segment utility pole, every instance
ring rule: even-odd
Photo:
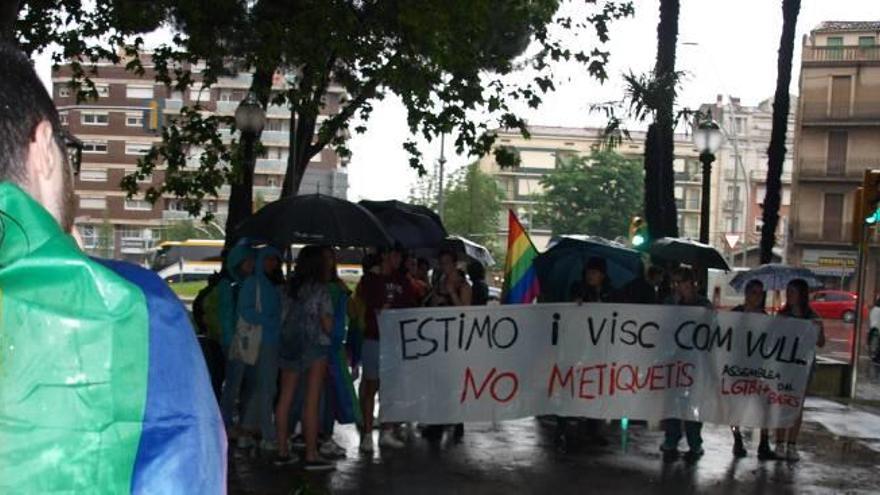
[[[438,177],[438,196],[437,200],[438,208],[438,214],[443,221],[444,215],[444,169],[446,160],[445,159],[445,132],[441,134],[441,150],[440,157],[438,162],[439,166]]]

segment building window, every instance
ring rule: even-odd
[[[143,113],[126,113],[126,126],[131,127],[143,127],[144,123]]]
[[[179,90],[173,90],[168,98],[168,100],[177,101],[182,101],[183,99],[183,92]]]
[[[789,189],[782,189],[781,205],[785,206],[789,206],[791,203],[791,190]]]
[[[152,211],[153,205],[149,202],[145,200],[126,199],[124,202],[124,209],[132,211]]]
[[[754,229],[754,233],[758,235],[762,233],[763,224],[763,220],[761,218],[757,217],[755,218]]]
[[[833,241],[838,241],[842,240],[842,221],[843,213],[844,195],[837,193],[829,193],[824,195],[824,204],[822,221],[823,227],[823,236],[824,240]]]
[[[105,84],[97,84],[96,83],[95,88],[99,97],[107,97],[111,94],[110,93],[109,85]]]
[[[543,194],[544,190],[543,186],[540,183],[540,179],[519,179],[517,184],[518,188],[518,195],[521,197],[531,197],[531,196]]]
[[[70,89],[68,86],[64,85],[59,87],[58,92],[58,96],[61,97],[69,97],[70,95]]]
[[[125,154],[130,155],[138,155],[142,156],[148,153],[152,147],[152,145],[148,143],[127,143],[125,147]]]
[[[106,182],[108,175],[106,170],[81,170],[78,177],[80,181],[85,182]]]
[[[829,36],[827,39],[827,46],[832,47],[838,47],[843,45],[843,37],[837,36]]]
[[[153,86],[144,86],[126,85],[126,97],[130,99],[152,99],[154,95],[154,91]]]
[[[89,249],[95,249],[98,245],[98,231],[94,225],[80,225],[78,227],[83,244],[83,247]]]
[[[537,151],[528,150],[520,152],[521,162],[521,167],[526,168],[551,169],[555,169],[556,165],[556,156],[555,151]]]
[[[858,45],[863,48],[870,47],[874,47],[876,43],[875,37],[871,36],[859,36],[858,41]]]
[[[61,125],[66,126],[68,125],[68,116],[67,112],[63,112],[59,113],[59,121]]]
[[[145,229],[137,226],[120,226],[118,230],[120,234],[120,238],[125,239],[133,239],[140,240],[145,237]]]
[[[105,126],[109,124],[109,117],[108,113],[104,112],[81,112],[81,124],[86,125],[100,125]]]
[[[826,173],[830,176],[841,176],[845,175],[848,147],[848,131],[829,131],[828,136],[828,140],[826,162]]]
[[[851,85],[852,76],[832,76],[831,97],[831,103],[830,116],[834,119],[844,119],[850,117]]]
[[[83,141],[83,153],[107,153],[108,149],[108,143],[105,141]]]
[[[79,200],[79,205],[80,209],[97,209],[102,210],[106,209],[106,199],[103,197],[92,197],[82,196]]]

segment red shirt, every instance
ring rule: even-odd
[[[358,287],[358,294],[364,302],[366,307],[366,312],[365,316],[366,324],[364,335],[366,339],[379,340],[377,313],[387,306],[391,308],[402,308],[413,307],[417,305],[417,295],[412,285],[405,276],[400,274],[386,275],[367,273],[362,278]]]

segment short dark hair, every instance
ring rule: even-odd
[[[447,249],[441,249],[438,254],[438,260],[445,256],[446,256],[450,257],[453,262],[457,262],[458,261],[458,257],[457,253],[453,250]]]
[[[11,181],[21,184],[26,180],[25,163],[34,128],[43,120],[50,122],[60,148],[64,153],[64,144],[59,137],[61,129],[58,113],[49,94],[37,75],[30,60],[19,49],[8,43],[0,42],[0,120],[0,154],[3,158],[0,162],[0,181]]]

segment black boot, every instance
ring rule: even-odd
[[[734,440],[733,451],[734,458],[741,458],[747,456],[747,452],[744,446],[743,440],[740,431],[737,429],[733,431]]]

